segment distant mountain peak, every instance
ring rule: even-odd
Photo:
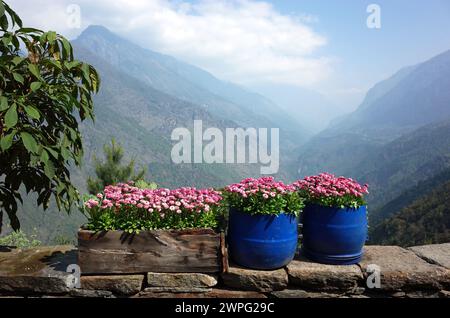
[[[115,36],[117,36],[107,28],[101,25],[89,25],[80,35],[80,37],[91,34],[99,34],[103,35],[107,34]]]
[[[119,42],[125,43],[128,45],[133,46],[134,44],[116,34],[107,28],[103,26],[99,25],[90,25],[78,36],[77,40],[80,41],[95,39],[102,39],[102,41],[105,41],[113,43],[121,43]]]

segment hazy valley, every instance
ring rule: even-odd
[[[450,52],[445,52],[421,64],[405,68],[370,89],[364,100],[355,112],[348,114],[322,96],[306,91],[293,91],[291,87],[266,87],[267,97],[230,82],[221,81],[206,71],[162,54],[141,48],[99,26],[91,26],[73,42],[77,58],[89,62],[97,68],[102,78],[102,89],[95,99],[95,123],[82,123],[85,151],[85,158],[82,170],[72,169],[73,180],[80,190],[85,191],[87,175],[94,175],[92,160],[94,155],[101,157],[102,146],[113,137],[124,146],[128,158],[136,158],[138,165],[148,166],[147,178],[161,186],[173,187],[186,185],[219,187],[247,176],[259,176],[259,166],[250,164],[190,164],[176,165],[171,162],[170,153],[173,143],[170,139],[171,131],[177,127],[192,128],[193,119],[202,119],[205,125],[222,129],[231,127],[280,128],[280,170],[277,177],[289,182],[304,176],[324,171],[349,176],[370,185],[369,206],[369,217],[372,233],[370,242],[381,243],[409,244],[410,238],[404,234],[413,228],[416,233],[426,231],[427,235],[419,237],[413,244],[449,241],[449,208],[443,203],[447,200],[450,162]],[[24,231],[32,234],[35,228],[39,238],[46,243],[73,237],[77,227],[85,221],[77,210],[68,216],[51,208],[43,213],[28,199],[19,213]],[[311,111],[304,115],[302,109],[310,107]],[[387,232],[392,240],[383,239]]]

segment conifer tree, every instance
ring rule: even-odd
[[[133,159],[127,164],[123,164],[124,148],[113,139],[112,138],[111,145],[105,144],[103,148],[104,152],[105,162],[94,157],[96,178],[88,177],[87,184],[89,193],[94,195],[102,191],[106,187],[104,186],[115,184],[120,182],[137,181],[142,180],[146,173],[145,167],[140,169],[139,171],[135,173],[135,160]]]

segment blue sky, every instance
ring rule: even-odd
[[[428,59],[450,48],[450,1],[444,0],[432,0],[426,1],[408,0],[348,1],[329,0],[325,1],[302,0],[298,1],[279,0],[272,2],[277,9],[286,14],[304,12],[318,17],[318,22],[313,25],[315,31],[325,36],[328,40],[327,46],[321,48],[321,53],[338,57],[340,61],[336,67],[337,78],[350,87],[366,87],[381,79],[389,76],[401,67],[418,63]],[[366,24],[367,15],[366,10],[368,4],[377,3],[381,9],[381,29],[367,29]]]
[[[15,8],[28,25],[57,31],[73,39],[89,24],[99,24],[143,46],[175,57],[208,70],[218,77],[251,87],[261,83],[287,84],[318,91],[338,104],[349,109],[355,108],[362,99],[367,90],[377,82],[390,76],[402,67],[422,62],[450,48],[450,0],[375,0],[371,1],[359,0],[346,1],[338,0],[208,0],[95,0],[9,0],[10,5]],[[369,29],[366,24],[368,4],[377,3],[381,9],[381,29]],[[80,8],[80,23],[78,27],[68,26],[68,8],[72,3]]]

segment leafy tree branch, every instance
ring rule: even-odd
[[[80,121],[94,118],[92,96],[99,90],[100,79],[95,69],[90,65],[74,58],[72,46],[68,40],[52,31],[46,32],[37,29],[24,27],[20,18],[4,1],[0,1],[0,163],[0,222],[4,211],[8,215],[12,228],[18,231],[20,224],[17,214],[17,203],[23,201],[19,190],[23,185],[27,193],[34,192],[38,194],[37,203],[47,209],[51,196],[55,198],[58,208],[69,211],[72,204],[79,202],[79,193],[71,182],[68,168],[70,164],[80,165],[83,154],[82,139],[78,126]]]

